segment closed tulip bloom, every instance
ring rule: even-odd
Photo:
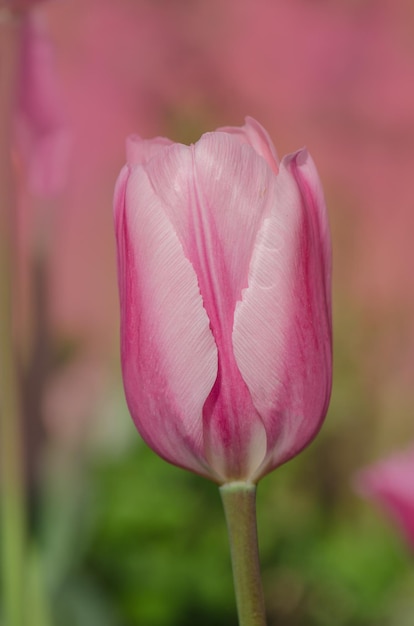
[[[121,311],[121,345],[123,376],[127,402],[135,423],[144,440],[164,459],[222,483],[237,481],[253,482],[298,453],[317,434],[327,410],[331,387],[331,258],[329,229],[321,185],[314,164],[305,149],[284,157],[280,163],[266,131],[254,120],[248,117],[243,128],[224,128],[204,135],[194,145],[186,146],[161,138],[146,140],[133,136],[127,142],[127,164],[120,173],[115,192],[115,219]]]

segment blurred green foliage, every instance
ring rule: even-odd
[[[165,463],[146,447],[131,427],[132,442],[122,454],[110,455],[101,453],[79,463],[70,478],[67,471],[53,475],[42,513],[42,552],[48,574],[49,595],[52,599],[53,623],[62,626],[189,626],[195,623],[200,625],[237,626],[225,523],[217,486]],[[410,599],[413,579],[410,554],[386,523],[376,519],[375,511],[351,495],[349,483],[337,486],[343,497],[329,496],[325,472],[330,472],[329,462],[321,463],[332,443],[328,431],[303,455],[265,478],[258,489],[258,515],[263,575],[270,625],[299,626],[385,626],[409,624],[414,612],[414,604]],[[395,622],[396,606],[401,615]]]

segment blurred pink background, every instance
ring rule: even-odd
[[[103,613],[78,623],[114,624],[105,605],[106,583],[116,571],[124,583],[114,587],[121,595],[129,589],[137,607],[145,604],[149,579],[158,587],[165,574],[164,559],[175,559],[172,543],[166,543],[157,576],[141,576],[142,596],[136,595],[135,578],[127,576],[132,546],[141,560],[143,550],[158,543],[153,503],[169,497],[168,512],[182,516],[183,502],[198,505],[204,488],[166,467],[140,443],[125,406],[119,360],[119,321],[112,205],[114,184],[124,161],[125,136],[135,132],[146,138],[159,135],[187,143],[218,127],[242,125],[246,114],[255,117],[268,131],[280,156],[306,145],[316,163],[324,186],[332,229],[334,257],[334,384],[330,411],[320,435],[305,453],[263,482],[264,545],[269,550],[265,569],[275,624],[283,613],[283,603],[302,589],[286,614],[294,625],[312,613],[311,600],[322,617],[313,623],[379,624],[377,608],[389,617],[386,626],[413,622],[411,566],[388,541],[374,508],[358,499],[352,491],[356,471],[414,440],[414,290],[413,286],[414,168],[414,6],[411,0],[59,0],[0,2],[0,6],[34,5],[23,19],[22,50],[15,102],[12,154],[18,184],[19,290],[18,347],[25,436],[25,494],[29,503],[29,525],[43,517],[49,544],[63,526],[64,565],[49,565],[49,577],[59,592],[65,591],[75,549],[80,569],[89,574],[90,562],[81,550],[90,541],[90,556],[103,577],[98,585]],[[370,468],[360,492],[380,503],[412,538],[412,452]],[[210,531],[210,518],[203,513],[183,520],[199,535],[197,524]],[[145,505],[148,509],[147,527],[140,539],[136,533]],[[274,581],[288,581],[280,594],[282,610],[274,599]],[[72,603],[79,608],[84,587],[82,575]],[[322,618],[326,606],[336,617],[340,608],[350,619]],[[99,540],[99,520],[115,532]],[[181,531],[172,531],[167,521],[165,533],[173,543]],[[98,531],[90,532],[88,515],[93,512]],[[193,497],[187,499],[180,480],[187,480]],[[193,591],[184,576],[181,584],[192,601]],[[74,623],[64,602],[58,613]],[[222,585],[215,571],[206,584]],[[0,11],[0,26],[7,28],[7,14]],[[180,487],[170,490],[168,471]],[[213,555],[207,530],[207,557]],[[176,586],[165,583],[175,599]],[[154,564],[152,546],[146,564]],[[48,549],[41,554],[47,569]],[[202,616],[210,600],[200,604]],[[409,621],[400,620],[401,606]],[[126,526],[131,543],[124,542]]]

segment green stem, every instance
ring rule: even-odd
[[[13,321],[16,312],[13,289],[15,264],[14,210],[15,204],[13,184],[13,170],[10,158],[14,100],[16,89],[16,80],[20,46],[20,21],[5,9],[0,14],[0,217],[0,508],[1,512],[0,525],[2,596],[3,623],[9,626],[22,626],[24,622],[24,583],[25,519],[24,490],[22,468],[22,454],[21,409],[19,401]]]
[[[250,483],[238,482],[224,484],[220,487],[220,491],[226,518],[230,544],[236,600],[239,619],[239,626],[266,626],[265,606],[261,579],[258,546],[256,516],[256,486]]]

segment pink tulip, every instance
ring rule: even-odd
[[[402,452],[400,452],[360,472],[357,476],[355,483],[356,489],[362,496],[373,500],[379,504],[402,531],[410,545],[414,548],[414,447]]]
[[[147,141],[132,136],[127,143],[128,163],[120,173],[115,192],[115,222],[118,251],[118,271],[121,307],[121,342],[123,377],[128,406],[139,432],[150,446],[167,461],[196,472],[221,483],[239,480],[253,482],[298,453],[317,434],[327,410],[332,383],[330,286],[331,262],[329,229],[321,185],[314,165],[305,149],[284,157],[280,163],[266,131],[254,120],[248,117],[243,128],[225,128],[203,135],[195,145],[185,146],[160,138]]]

